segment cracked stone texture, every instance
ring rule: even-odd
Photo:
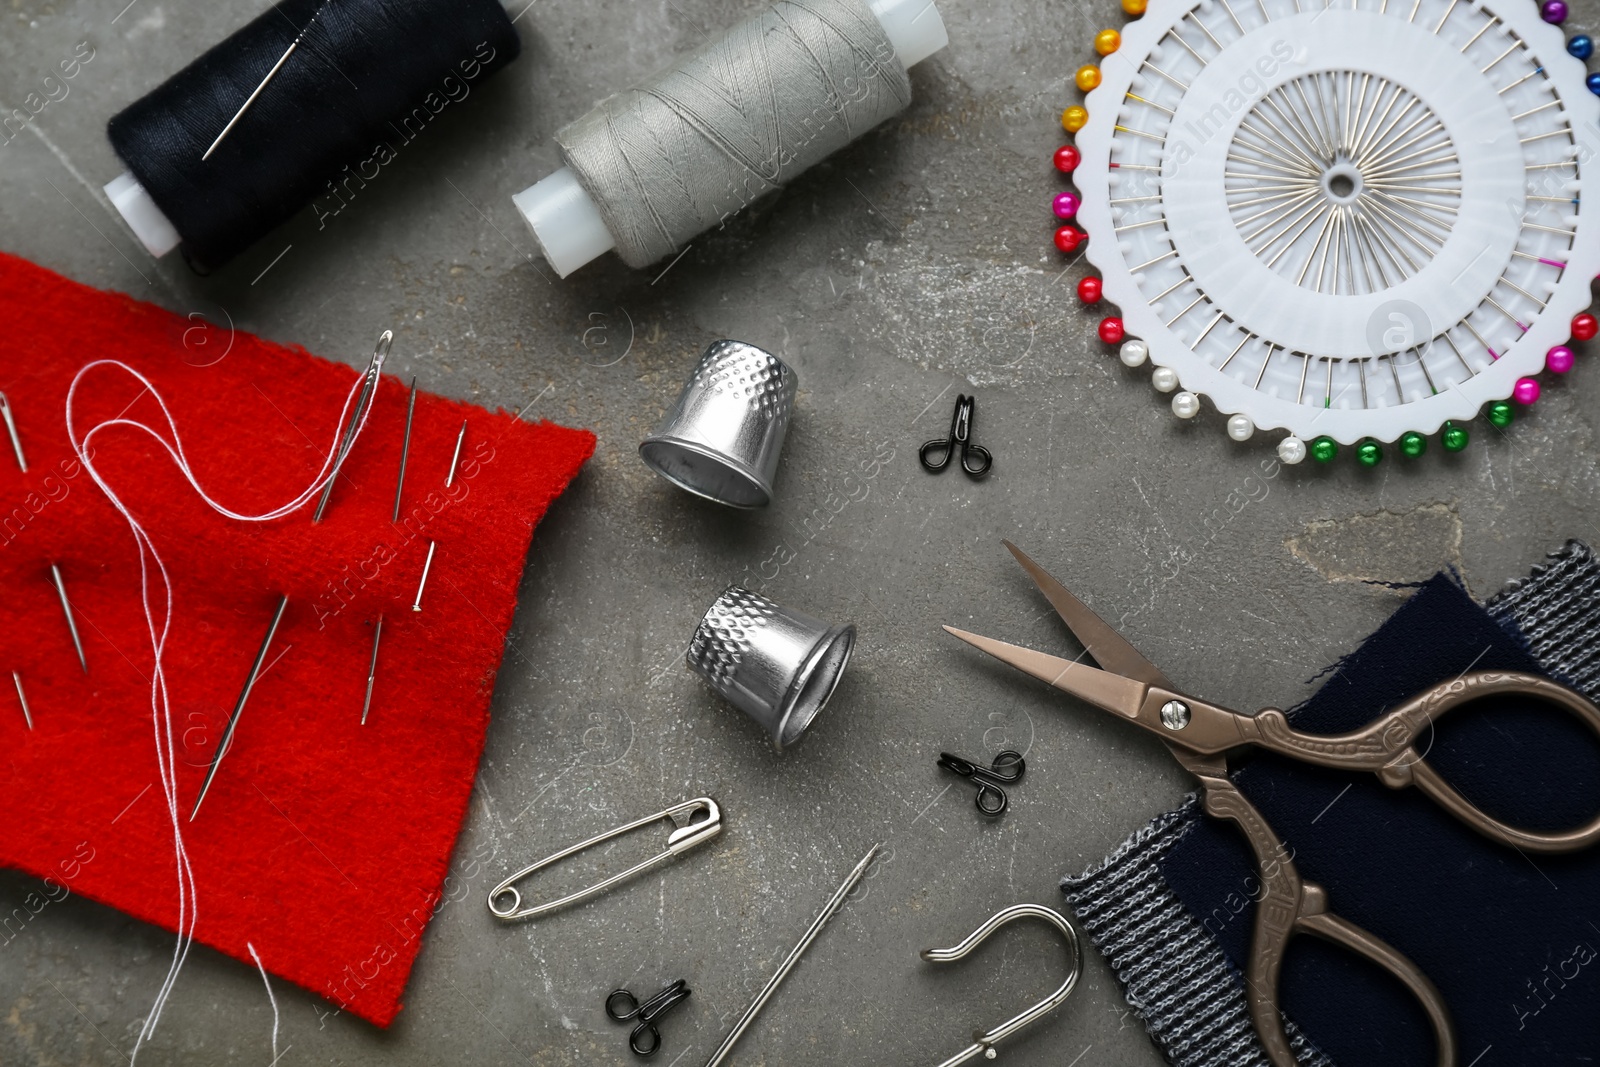
[[[1420,505],[1405,511],[1385,510],[1338,519],[1324,519],[1309,521],[1303,534],[1286,541],[1286,548],[1331,581],[1385,583],[1395,586],[1424,581],[1440,569],[1441,561],[1458,567],[1463,533],[1461,518],[1455,505],[1435,503]]]
[[[955,942],[998,908],[1024,900],[1060,906],[1057,879],[1092,862],[1189,788],[1158,744],[988,661],[939,632],[943,621],[1051,649],[1074,648],[998,541],[1011,537],[1065,579],[1186,687],[1240,707],[1297,701],[1313,673],[1348,650],[1394,608],[1395,593],[1348,577],[1410,580],[1451,563],[1485,594],[1571,535],[1595,540],[1600,373],[1590,354],[1504,435],[1479,422],[1465,454],[1263,472],[1268,443],[1232,444],[1214,413],[1180,424],[1139,374],[1107,358],[1050,242],[1057,118],[1095,29],[1122,22],[1114,3],[941,0],[952,46],[913,72],[913,108],[693,247],[664,277],[628,271],[610,257],[559,283],[540,261],[508,198],[556,165],[550,134],[607,92],[648,73],[752,8],[735,0],[539,3],[520,18],[524,58],[446,113],[322,230],[308,212],[209,279],[143,253],[97,191],[120,170],[103,136],[108,117],[262,9],[243,2],[12,0],[0,12],[0,106],[9,111],[82,39],[97,50],[69,92],[0,150],[0,246],[73,277],[359,364],[380,328],[396,329],[392,371],[437,392],[595,429],[599,453],[537,533],[471,816],[454,862],[466,897],[447,903],[430,929],[399,1021],[384,1033],[278,981],[280,1062],[351,1065],[456,1063],[627,1064],[626,1030],[603,1017],[603,995],[620,984],[647,993],[684,976],[695,994],[665,1021],[661,1064],[700,1064],[841,877],[874,840],[888,844],[882,862],[742,1041],[735,1064],[934,1063],[1055,985],[1061,956],[1044,930],[1013,926],[965,964],[933,968],[916,951]],[[167,967],[171,936],[70,897],[0,945],[0,1063],[121,1064]],[[801,393],[771,509],[742,515],[691,499],[654,476],[634,456],[707,342],[724,336],[764,345],[797,368]],[[781,757],[682,666],[682,652],[704,607],[734,579],[824,618],[858,624],[859,649],[834,701],[804,742]],[[723,802],[728,829],[716,843],[658,873],[538,925],[498,926],[482,904],[498,874],[622,821],[704,792]],[[257,973],[197,947],[142,1063],[260,1064],[269,1061],[273,1014]],[[1144,1067],[1160,1062],[1094,953],[1067,1006],[1005,1046],[1009,1064]],[[1030,770],[1002,820],[986,821],[934,760],[941,749],[975,757],[1024,747]],[[985,483],[918,470],[916,446],[945,428],[955,393],[977,391],[976,436],[997,458]],[[0,912],[18,906],[37,882],[0,872]],[[1593,30],[1600,5],[1574,0],[1570,31]]]

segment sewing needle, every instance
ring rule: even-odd
[[[376,672],[379,649],[383,624],[383,617],[380,613],[377,619],[375,630],[368,676],[361,720],[362,725],[366,724],[371,704]]]
[[[847,896],[861,880],[881,847],[874,845],[838,888],[800,940],[740,1018],[704,1067],[719,1067],[739,1038],[824,927],[843,905]]]
[[[203,155],[202,162],[206,161],[241,119],[295,51],[320,14],[323,5],[319,5],[306,25],[297,35],[286,50],[234,115]]]
[[[14,670],[12,674],[16,690],[29,731],[34,728],[30,709],[23,688],[19,673]]]
[[[21,471],[25,474],[28,469],[22,445],[9,400],[4,393],[0,391],[0,415],[3,419]]]
[[[191,822],[198,813],[232,738],[242,712],[261,671],[263,663],[280,624],[288,603],[287,594],[280,594],[280,600],[270,625],[219,743],[214,753],[201,789],[190,817]]]
[[[403,487],[411,442],[414,413],[417,392],[415,375],[411,380],[402,451],[393,508],[392,522],[399,523]]]
[[[355,434],[359,429],[372,399],[385,360],[392,344],[393,332],[386,329],[379,338],[368,366],[364,374],[364,381],[351,419],[337,447],[332,468],[312,519],[314,524],[319,523],[327,507],[334,486],[342,466],[353,446]]]
[[[416,377],[412,377],[410,386],[403,442],[392,515],[392,522],[399,523],[405,476],[411,442],[417,392]],[[381,612],[377,618],[361,721],[361,725],[365,725],[369,714],[374,684],[382,630],[384,619]]]
[[[412,608],[417,613],[422,610],[421,602],[428,579],[437,546],[435,542],[431,541],[419,587]],[[464,420],[458,433],[451,465],[445,484],[447,488],[451,487],[456,473],[468,421]]]
[[[54,584],[64,611],[71,635],[82,669],[87,676],[88,672],[85,654],[70,602],[65,588],[62,574],[58,565],[52,562],[50,568]]]

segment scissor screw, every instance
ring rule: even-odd
[[[1190,721],[1191,715],[1189,707],[1180,700],[1168,700],[1160,709],[1161,722],[1166,728],[1176,731],[1185,728]]]

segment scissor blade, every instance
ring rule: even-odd
[[[1149,689],[1146,683],[1096,668],[1087,664],[1063,659],[1020,646],[975,634],[946,625],[944,629],[951,634],[1013,667],[1104,710],[1135,720]]]
[[[1101,667],[1124,677],[1167,689],[1173,688],[1164,674],[1121,635],[1020,549],[1008,540],[1001,541],[1029,574],[1074,635]]]

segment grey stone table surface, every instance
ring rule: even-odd
[[[1050,648],[1074,647],[998,542],[1009,536],[1052,567],[1187,687],[1238,707],[1298,700],[1311,676],[1376,627],[1402,595],[1366,580],[1404,582],[1452,565],[1484,596],[1569,536],[1595,539],[1600,368],[1582,365],[1505,434],[1479,423],[1461,455],[1263,471],[1269,443],[1233,444],[1213,411],[1182,424],[1139,374],[1108,358],[1071,291],[1082,270],[1050,247],[1057,118],[1094,30],[1122,22],[1113,2],[940,0],[952,44],[915,70],[912,109],[693,247],[667,272],[631,272],[610,258],[560,282],[540,260],[508,198],[557,164],[550,137],[561,123],[752,9],[747,0],[536,1],[518,17],[524,57],[435,124],[322,227],[308,212],[211,278],[143,253],[98,190],[121,169],[103,135],[107,118],[264,8],[235,0],[11,0],[0,12],[0,109],[8,113],[82,40],[94,53],[69,90],[0,148],[0,248],[81,280],[360,364],[381,328],[397,331],[391,370],[435,392],[595,430],[599,451],[536,532],[449,902],[430,927],[398,1022],[383,1032],[279,980],[281,1064],[628,1064],[624,1031],[602,1015],[605,991],[688,978],[695,995],[666,1022],[661,1064],[699,1064],[843,875],[873,841],[887,844],[882,861],[745,1038],[734,1064],[933,1063],[1054,986],[1060,957],[1043,929],[1011,928],[965,964],[934,969],[917,950],[955,942],[998,908],[1024,900],[1059,906],[1058,878],[1092,863],[1189,787],[1156,743],[1008,673],[940,633],[944,621]],[[122,1064],[168,965],[172,936],[73,896],[0,943],[0,1064]],[[772,508],[745,515],[695,501],[650,474],[634,454],[707,342],[739,337],[778,352],[800,373],[798,409]],[[681,654],[701,611],[730,580],[861,631],[854,663],[814,732],[782,756],[685,669]],[[496,874],[635,816],[702,793],[724,804],[728,830],[712,847],[592,903],[536,925],[497,926],[482,905]],[[253,970],[197,947],[142,1063],[267,1064],[274,1012]],[[1092,951],[1080,989],[1058,1013],[1005,1048],[1007,1063],[1137,1067],[1161,1061]],[[1030,770],[1005,818],[986,822],[934,762],[941,748],[972,756],[1025,747]],[[942,431],[958,390],[979,396],[978,438],[997,458],[986,482],[920,471],[916,445]],[[11,912],[37,882],[0,873],[0,912]],[[1595,0],[1577,0],[1571,27],[1596,24]]]

